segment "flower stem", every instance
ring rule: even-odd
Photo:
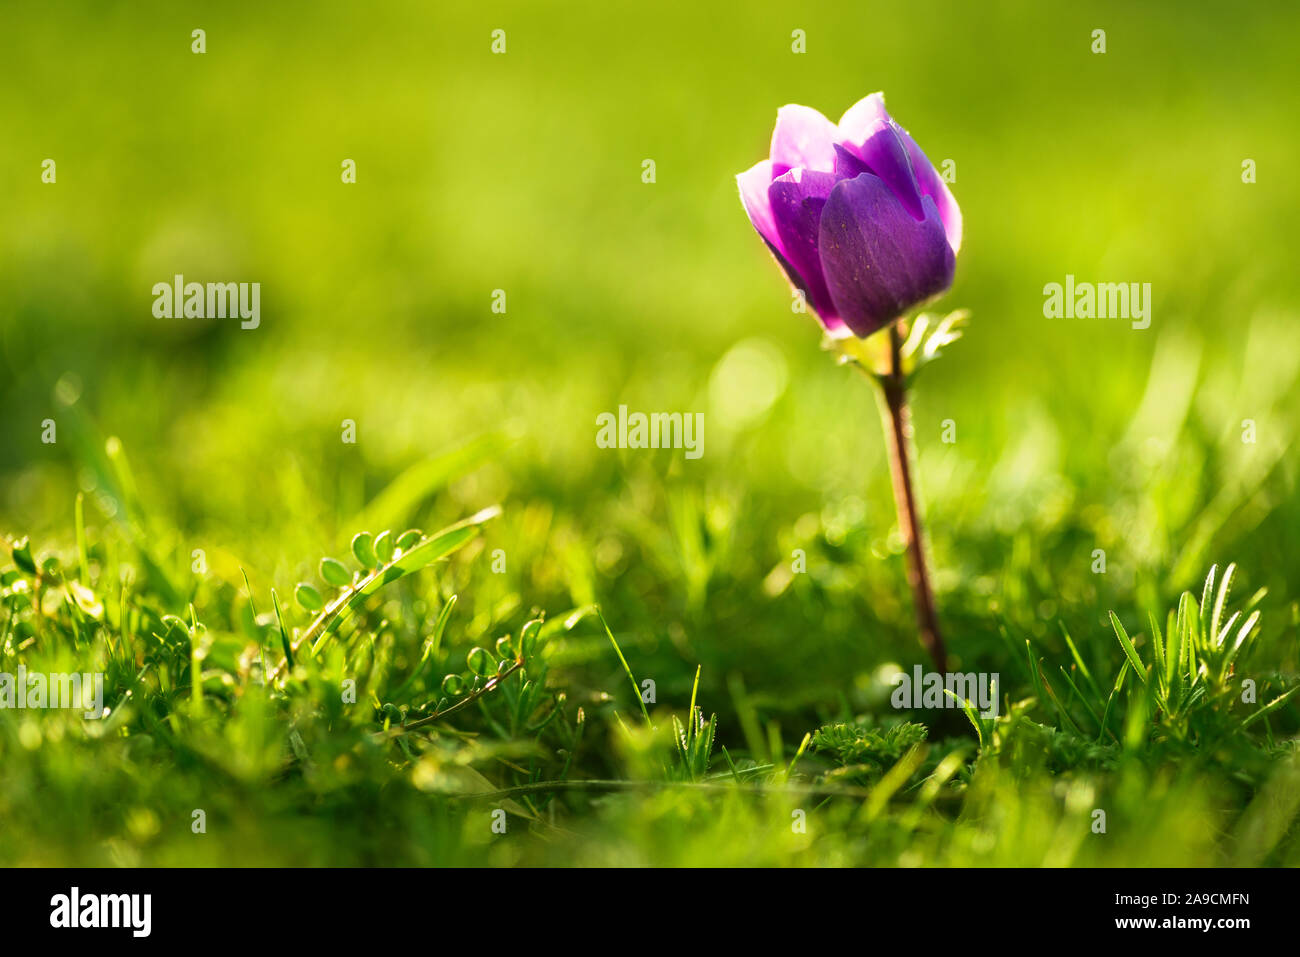
[[[946,651],[941,635],[924,550],[924,536],[912,478],[910,413],[906,397],[906,379],[902,369],[902,335],[896,322],[889,329],[891,364],[890,373],[879,376],[882,417],[891,467],[891,474],[899,527],[908,553],[908,581],[913,594],[920,640],[939,672],[946,672]]]

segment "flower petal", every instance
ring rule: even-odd
[[[855,178],[862,173],[871,171],[861,159],[842,145],[838,143],[834,146],[836,154],[835,169],[835,176],[837,180]]]
[[[895,127],[909,157],[917,185],[922,195],[931,197],[935,203],[954,253],[959,251],[962,239],[962,215],[951,191],[909,133],[895,122],[888,113],[882,93],[874,93],[855,104],[846,111],[838,124],[841,141],[854,144],[865,142],[877,122],[886,121]]]
[[[911,215],[919,221],[924,218],[920,191],[905,144],[895,123],[886,116],[882,119],[876,118],[861,124],[855,121],[854,125],[860,132],[846,138],[836,147],[846,150],[862,162],[865,167],[888,185]]]
[[[801,168],[830,173],[834,167],[833,145],[837,138],[837,128],[830,120],[813,108],[793,104],[782,107],[779,111],[771,142],[770,156],[774,169],[774,176],[778,176],[793,168]]]
[[[924,219],[915,220],[882,179],[869,173],[836,183],[824,207],[819,229],[819,249],[825,281],[839,316],[857,336],[864,337],[900,317],[911,308],[946,290],[951,285],[956,261],[933,199],[924,198]]]
[[[774,178],[771,160],[763,160],[736,177],[742,203],[753,226],[760,235],[777,254],[784,258],[784,249],[780,243],[772,213],[768,190]]]
[[[962,238],[962,215],[959,207],[949,188],[933,165],[908,133],[899,126],[899,133],[909,156],[921,193],[934,201],[952,249],[956,254],[960,249]]]
[[[865,141],[877,124],[883,122],[889,122],[891,118],[885,106],[884,96],[883,92],[876,92],[860,100],[844,112],[838,124],[839,137],[843,141],[858,143]]]
[[[788,258],[785,246],[777,229],[768,192],[772,183],[771,162],[765,159],[737,177],[741,199],[752,224],[792,284],[803,291],[805,297],[814,309],[827,332],[836,338],[851,335],[844,323],[835,314],[828,293],[822,295],[826,312],[818,312],[808,285]],[[815,271],[820,278],[820,263]],[[824,279],[820,286],[824,291]]]
[[[831,173],[800,169],[793,169],[773,180],[768,191],[773,218],[786,257],[802,280],[798,285],[804,290],[809,303],[820,316],[835,316],[835,309],[826,285],[818,252],[819,233],[822,210],[837,178]]]

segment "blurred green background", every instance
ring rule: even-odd
[[[0,180],[0,530],[55,549],[71,542],[74,492],[87,491],[89,525],[111,527],[117,507],[88,464],[111,434],[129,455],[162,557],[182,571],[203,547],[220,581],[289,588],[324,553],[341,554],[376,496],[407,469],[461,447],[464,454],[386,519],[433,528],[497,501],[506,509],[472,560],[488,607],[479,626],[599,600],[635,666],[684,708],[697,662],[725,739],[742,737],[728,700],[738,676],[763,713],[796,741],[829,709],[866,707],[870,672],[881,663],[919,661],[876,410],[868,386],[822,353],[815,321],[791,312],[789,291],[743,214],[732,177],[765,155],[777,107],[793,101],[834,117],[875,89],[936,164],[952,158],[966,230],[954,287],[939,307],[972,310],[968,334],[923,374],[913,403],[920,474],[942,613],[958,665],[1007,668],[999,624],[1060,650],[1058,619],[1112,660],[1104,613],[1160,609],[1216,562],[1238,561],[1245,591],[1270,588],[1270,636],[1294,649],[1300,519],[1292,445],[1300,419],[1294,164],[1300,103],[1294,4],[965,3],[704,5],[673,1],[658,4],[242,3],[8,3],[0,17]],[[194,281],[260,281],[262,326],[153,317],[151,286],[179,272]],[[595,418],[618,408],[705,413],[704,456],[596,448]],[[1043,286],[1069,274],[1081,281],[1151,282],[1155,306],[1147,331],[1120,320],[1044,319]],[[572,651],[583,684],[613,692],[622,675],[597,631]],[[488,573],[489,552],[501,547],[510,564],[502,581]],[[809,553],[807,575],[787,573],[797,548]],[[57,420],[59,442],[41,444],[44,419]],[[57,184],[40,182],[43,159],[57,161]],[[356,160],[357,184],[340,182],[340,163]],[[807,53],[791,53],[792,30],[806,30]],[[207,53],[190,52],[194,28],[206,30]],[[957,442],[939,443],[943,420],[956,421]],[[356,421],[356,445],[340,441],[342,420]],[[1091,573],[1095,548],[1107,551],[1107,574]],[[1243,160],[1257,162],[1258,183],[1242,183]],[[1242,443],[1242,420],[1256,422],[1258,442]],[[490,52],[496,28],[506,30],[507,53]],[[507,313],[491,312],[493,290],[506,291]],[[656,161],[656,183],[642,183],[642,160]],[[1106,30],[1106,54],[1089,50],[1097,28]]]

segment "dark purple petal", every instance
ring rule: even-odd
[[[830,173],[834,167],[833,145],[838,136],[837,127],[816,109],[798,105],[786,105],[779,110],[772,138],[770,153],[774,176],[778,176],[793,168],[801,168]]]
[[[927,196],[923,202],[924,217],[919,221],[913,217],[881,178],[865,172],[853,179],[837,182],[824,206],[819,229],[819,249],[825,281],[839,316],[857,336],[864,337],[894,321],[915,306],[946,290],[951,285],[956,261],[934,201]]]
[[[852,179],[865,172],[871,172],[864,162],[838,142],[834,147],[836,155],[834,175],[837,180],[846,179]]]
[[[962,217],[960,209],[948,186],[923,152],[908,133],[900,127],[899,132],[912,164],[918,185],[923,195],[930,197],[934,202],[945,228],[949,243],[955,253],[960,250],[962,238]]]
[[[835,316],[835,309],[826,285],[818,252],[819,234],[822,210],[836,182],[832,173],[800,169],[793,169],[773,180],[768,191],[773,219],[787,259],[797,272],[801,280],[798,284],[804,291],[809,303],[821,317]]]
[[[885,182],[912,216],[919,221],[924,218],[920,192],[905,145],[895,124],[890,119],[872,121],[863,140],[846,140],[839,146],[861,161],[869,171]]]
[[[874,93],[855,104],[846,111],[838,124],[841,142],[852,143],[864,142],[880,122],[888,122],[895,127],[908,155],[920,193],[933,199],[943,222],[949,242],[955,253],[960,249],[962,237],[962,218],[960,210],[949,188],[908,132],[892,120],[886,108],[883,93]]]

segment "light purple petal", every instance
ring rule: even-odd
[[[771,160],[763,160],[736,177],[743,205],[753,226],[760,235],[779,256],[784,257],[784,249],[781,245],[772,214],[768,191],[774,177]]]
[[[881,178],[865,172],[854,179],[837,182],[823,209],[819,232],[819,249],[826,284],[839,316],[857,336],[864,337],[895,320],[914,307],[947,289],[951,285],[956,261],[933,199],[924,198],[924,218],[917,222]]]
[[[793,168],[804,168],[820,172],[832,172],[834,167],[833,145],[838,135],[837,127],[816,109],[798,105],[786,105],[779,110],[771,142],[770,156],[776,177]]]
[[[826,285],[818,252],[819,233],[822,210],[836,182],[835,174],[802,169],[793,169],[773,180],[769,189],[770,207],[786,258],[796,271],[801,280],[798,284],[804,291],[810,304],[821,317],[835,316],[835,309]]]
[[[845,111],[838,125],[838,132],[840,140],[845,142],[858,143],[864,142],[879,123],[890,121],[890,116],[886,108],[883,93],[877,92],[863,98]]]

